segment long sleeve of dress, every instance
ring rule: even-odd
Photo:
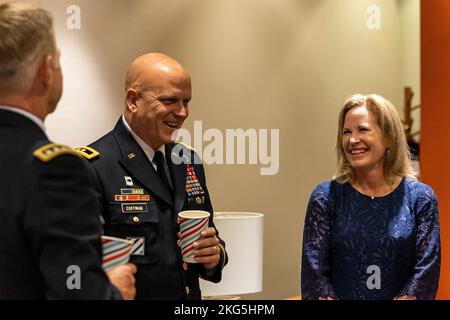
[[[327,207],[329,190],[329,183],[323,183],[316,188],[311,195],[308,205],[307,210],[304,227],[302,257],[301,286],[302,299],[307,300],[319,299],[319,297],[330,297],[337,298],[331,283],[330,252],[330,241],[331,223],[330,214]]]
[[[414,296],[418,299],[434,299],[437,291],[439,279],[440,267],[440,259],[441,255],[440,248],[440,234],[438,204],[436,196],[430,187],[426,186],[418,190],[416,201],[417,216],[416,217],[416,258],[412,276],[410,277],[398,296],[406,295],[410,296]]]

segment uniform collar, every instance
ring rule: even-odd
[[[174,208],[174,201],[172,192],[161,182],[155,167],[147,154],[144,150],[144,146],[150,147],[144,143],[140,146],[137,135],[133,137],[133,132],[125,126],[128,124],[121,117],[113,130],[113,134],[121,152],[122,156],[119,162],[131,176],[138,180],[145,188],[152,191],[169,205]]]
[[[46,131],[43,121],[33,114],[29,112],[19,108],[10,106],[6,106],[0,105],[0,110],[4,110],[16,113],[21,115],[31,120],[32,121],[44,132]]]
[[[165,151],[164,155],[167,160],[166,163],[168,165],[174,189],[173,193],[166,189],[163,184],[158,181],[160,180],[154,167],[149,169],[149,162],[152,163],[147,157],[141,145],[139,145],[138,140],[133,136],[132,132],[126,128],[127,123],[121,117],[113,130],[113,134],[121,152],[122,157],[119,161],[124,168],[134,177],[144,185],[148,189],[152,191],[167,203],[175,209],[175,212],[179,212],[183,207],[186,194],[185,188],[187,176],[187,165],[183,163],[180,157],[174,150],[175,143],[169,143],[165,145]],[[181,164],[175,165],[171,160],[177,156]]]
[[[158,150],[162,152],[162,153],[165,158],[165,145],[162,145],[159,149],[155,150],[154,150],[137,135],[131,128],[127,122],[123,114],[121,118],[121,119],[125,127],[129,133],[130,133],[137,143],[142,149],[146,155],[149,160],[149,161],[153,163],[153,159],[156,151]]]

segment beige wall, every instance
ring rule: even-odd
[[[335,165],[334,146],[337,116],[340,105],[349,94],[376,92],[389,98],[398,106],[402,106],[402,88],[407,77],[402,60],[407,45],[399,40],[406,32],[402,22],[408,10],[404,1],[380,0],[183,0],[121,0],[71,1],[41,0],[41,5],[55,13],[58,40],[63,53],[63,66],[65,74],[65,92],[58,111],[48,118],[48,134],[54,139],[74,146],[91,142],[112,128],[121,112],[123,103],[123,79],[129,62],[143,52],[161,51],[177,58],[190,70],[193,80],[193,97],[190,117],[185,126],[190,129],[194,120],[202,120],[204,128],[280,129],[280,169],[276,176],[261,176],[257,165],[206,165],[208,184],[216,211],[254,211],[265,213],[264,292],[248,296],[257,299],[280,299],[299,294],[301,242],[306,206],[311,191],[320,182],[331,178]],[[82,30],[65,29],[66,7],[71,4],[81,5]],[[368,30],[366,8],[373,3],[379,5],[382,11],[382,30]],[[419,0],[406,0],[418,4]]]

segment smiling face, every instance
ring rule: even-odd
[[[381,131],[372,112],[368,110],[365,106],[359,106],[351,109],[346,113],[342,133],[342,147],[345,154],[346,158],[357,175],[365,171],[378,170],[383,170],[383,164],[387,148]]]
[[[138,72],[138,76],[139,80],[127,90],[127,103],[126,118],[134,132],[144,140],[149,146],[155,150],[164,144],[170,143],[175,130],[180,129],[189,113],[188,104],[191,99],[191,81],[187,72],[179,65],[170,60],[168,60],[163,63],[149,64],[144,64],[145,69]]]

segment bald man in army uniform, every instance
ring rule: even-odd
[[[181,64],[164,54],[152,53],[138,57],[130,66],[126,80],[125,111],[113,130],[89,146],[79,148],[80,153],[90,160],[99,179],[101,199],[105,221],[105,234],[129,239],[135,243],[131,260],[138,268],[136,275],[137,299],[201,299],[198,276],[214,282],[220,282],[222,270],[227,262],[227,256],[224,243],[219,237],[212,218],[213,211],[209,194],[206,186],[204,170],[199,157],[191,148],[172,142],[173,132],[181,127],[189,112],[188,105],[191,98],[191,80],[189,74]],[[177,245],[179,227],[177,223],[177,213],[183,210],[204,210],[211,213],[210,225],[203,233],[202,239],[194,244],[196,264],[183,263],[180,249]]]

